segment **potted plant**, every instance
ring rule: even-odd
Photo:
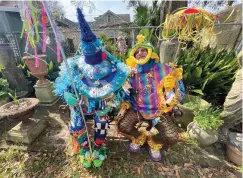
[[[185,97],[181,104],[178,104],[179,109],[181,110],[183,114],[182,116],[177,118],[176,121],[176,122],[179,126],[183,128],[187,128],[188,124],[193,121],[194,116],[193,111],[200,108],[206,108],[210,107],[210,105],[209,103],[198,96],[189,95],[185,95]]]
[[[5,104],[0,107],[0,117],[6,117],[11,121],[24,121],[29,118],[34,114],[34,107],[39,103],[39,99],[35,98],[27,98],[17,99],[16,92],[13,94],[9,92],[8,91],[8,96],[14,100]]]
[[[9,97],[8,93],[12,91],[11,90],[9,87],[9,84],[7,80],[2,78],[0,78],[0,106],[2,106],[2,105],[7,103],[9,99]]]
[[[199,145],[205,146],[210,145],[214,143],[218,140],[218,128],[223,124],[223,120],[220,119],[220,110],[213,107],[208,107],[210,108],[202,109],[198,109],[193,112],[194,116],[193,122],[190,123],[187,127],[187,131],[190,137],[196,140],[201,144]]]

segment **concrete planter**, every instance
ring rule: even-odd
[[[4,105],[9,102],[9,98],[4,99],[0,100],[0,106]]]
[[[193,110],[192,108],[187,107],[182,104],[178,104],[179,109],[183,112],[183,115],[180,117],[176,119],[176,122],[181,125],[181,127],[186,129],[189,123],[192,122],[194,117]],[[200,108],[206,107],[208,107],[211,105],[208,102],[202,99],[201,98],[199,102]],[[193,101],[197,98],[194,96],[190,95],[186,95],[184,101],[183,99],[183,103],[190,102],[188,101]]]
[[[190,137],[193,139],[197,140],[200,144],[202,146],[206,146],[210,145],[214,143],[218,140],[218,131],[216,130],[206,130],[202,129],[197,125],[193,122],[191,122],[187,127],[187,131]]]

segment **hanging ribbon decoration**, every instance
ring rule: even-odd
[[[23,12],[20,12],[22,16],[21,16],[23,21],[23,25],[20,37],[22,38],[25,33],[26,42],[25,53],[26,54],[28,54],[28,50],[30,46],[34,49],[35,65],[35,67],[39,67],[39,65],[40,65],[38,56],[37,45],[36,45],[40,40],[38,25],[39,25],[37,15],[38,15],[38,11],[33,5],[31,0],[30,1],[26,1],[26,0],[21,2],[21,6],[24,7],[20,10]]]
[[[68,64],[66,56],[63,49],[61,45],[62,39],[62,37],[58,28],[56,24],[52,14],[49,9],[47,1],[42,1],[43,5],[50,23],[53,30],[53,32],[55,36],[57,45],[59,46],[60,51],[63,58],[64,63],[66,66],[68,73],[69,76],[71,80],[72,86],[73,88],[77,99],[82,102],[82,101],[79,96],[76,88],[74,84],[74,80],[72,76],[70,68]],[[84,122],[87,135],[88,135],[87,139],[88,139],[89,148],[90,152],[90,155],[92,155],[92,151],[91,144],[89,137],[89,135],[86,122],[85,120],[83,111],[80,104],[78,104],[80,112],[81,112],[82,118]]]
[[[47,39],[46,32],[46,25],[48,22],[48,18],[47,18],[43,4],[42,5],[42,30],[43,28],[42,33],[42,52],[45,53],[46,51],[46,43]]]
[[[57,43],[57,61],[60,62],[61,62],[60,51],[60,47],[61,49],[60,44]]]

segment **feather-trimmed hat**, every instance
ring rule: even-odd
[[[81,50],[82,54],[67,60],[71,68],[75,86],[80,94],[84,97],[83,101],[87,107],[88,112],[94,111],[98,102],[100,107],[103,111],[98,114],[103,115],[110,111],[111,104],[117,103],[121,100],[121,96],[119,96],[119,92],[126,80],[128,75],[130,72],[130,68],[110,54],[108,51],[106,51],[102,45],[102,43],[95,35],[90,28],[84,17],[82,11],[78,7],[77,11],[81,34]],[[63,63],[60,68],[60,77],[56,79],[54,84],[55,88],[55,94],[63,96],[63,91],[67,86],[71,86],[71,81],[68,75],[67,70]]]

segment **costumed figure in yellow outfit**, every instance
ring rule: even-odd
[[[175,66],[170,66],[160,63],[158,55],[154,52],[154,48],[150,43],[146,42],[144,36],[138,35],[138,42],[131,51],[129,57],[126,61],[127,65],[132,68],[132,74],[129,81],[131,86],[130,95],[122,104],[122,108],[118,114],[118,128],[121,132],[131,136],[131,142],[129,146],[130,151],[136,152],[139,151],[140,147],[146,143],[149,145],[149,151],[152,161],[161,161],[161,155],[160,151],[164,145],[175,143],[178,138],[177,130],[172,121],[170,115],[173,111],[174,106],[184,97],[184,86],[181,80],[182,78],[182,69]],[[149,127],[145,128],[136,126],[142,121],[145,121],[149,123]]]

